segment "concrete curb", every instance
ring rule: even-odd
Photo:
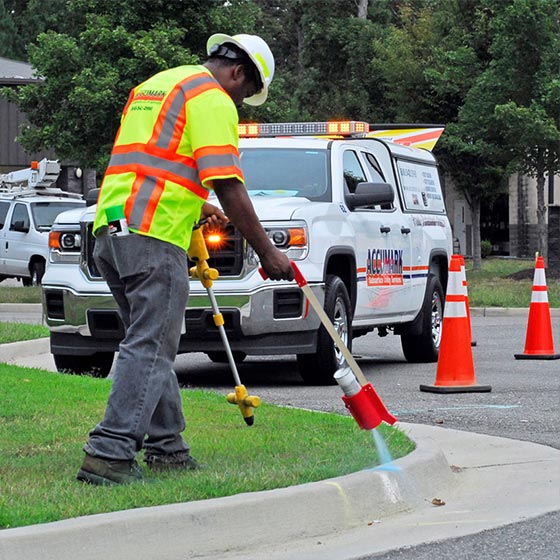
[[[324,481],[268,491],[242,494],[223,498],[95,515],[46,524],[0,531],[0,557],[4,560],[19,560],[23,558],[40,558],[44,560],[97,560],[111,551],[110,557],[122,560],[149,558],[172,560],[195,557],[202,558],[227,552],[233,553],[284,544],[294,540],[344,532],[377,519],[413,509],[434,491],[451,483],[453,474],[442,451],[427,437],[419,437],[414,452],[388,466],[385,471],[382,467]]]
[[[50,353],[50,339],[48,338],[42,338],[16,342],[0,345],[0,362],[9,362],[17,359],[44,353]]]

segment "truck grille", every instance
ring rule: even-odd
[[[240,233],[235,229],[233,225],[229,224],[222,232],[223,238],[219,248],[214,248],[209,245],[207,247],[210,257],[208,261],[209,266],[217,269],[221,277],[227,277],[238,276],[242,273],[244,258],[244,240]],[[102,276],[97,267],[93,258],[93,253],[95,245],[95,238],[92,233],[92,229],[93,223],[82,224],[82,239],[86,239],[82,249],[82,258],[86,266],[89,276],[93,279],[101,279]],[[189,260],[189,266],[194,266],[193,262]]]

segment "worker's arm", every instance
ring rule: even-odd
[[[263,268],[268,277],[274,280],[293,280],[294,276],[293,270],[289,260],[286,255],[274,247],[260,223],[244,185],[236,179],[223,179],[214,181],[214,190],[226,215],[258,254]]]

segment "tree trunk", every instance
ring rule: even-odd
[[[543,256],[545,263],[547,262],[548,252],[548,234],[546,220],[547,209],[545,203],[545,184],[544,165],[541,166],[539,161],[537,168],[537,238],[537,248],[539,255]]]
[[[472,198],[470,202],[472,221],[472,239],[473,245],[472,249],[473,259],[473,270],[480,270],[481,266],[481,243],[480,222],[481,204],[479,198]]]
[[[369,0],[356,0],[356,2],[358,9],[357,17],[361,19],[367,19],[368,11],[368,6]]]

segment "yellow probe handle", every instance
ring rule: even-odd
[[[202,231],[202,227],[197,227],[192,231],[191,243],[188,252],[189,258],[196,263],[196,267],[191,267],[190,273],[193,278],[198,278],[206,289],[213,303],[214,313],[213,317],[216,327],[218,327],[225,338],[224,323],[223,315],[218,311],[212,292],[213,281],[220,277],[217,270],[209,267],[207,263],[209,256]],[[240,382],[235,387],[235,392],[227,394],[227,401],[232,404],[237,404],[247,425],[251,426],[254,422],[253,408],[258,407],[261,403],[261,399],[257,396],[249,396],[245,387]],[[231,363],[235,381],[240,381],[235,367],[235,363]],[[223,341],[227,345],[227,339]]]

